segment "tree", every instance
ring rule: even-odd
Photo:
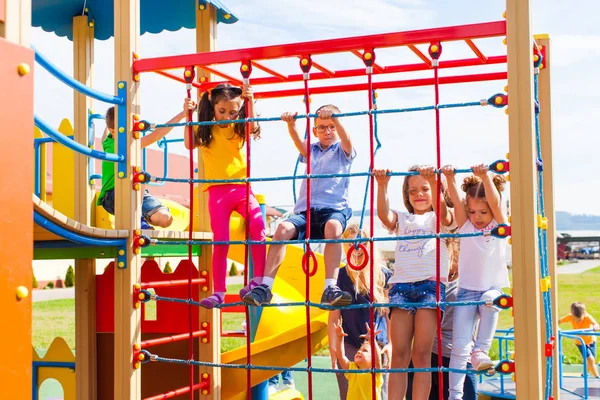
[[[34,288],[38,288],[39,286],[38,282],[34,274],[33,276],[33,280],[32,287]]]
[[[167,261],[164,268],[163,273],[168,274],[173,273],[173,271],[172,269],[169,261]]]
[[[65,287],[69,288],[74,286],[75,282],[74,281],[74,270],[72,266],[70,264],[69,266],[66,273],[65,280],[64,285],[65,283]]]
[[[235,262],[232,262],[229,272],[229,276],[237,276],[238,274],[238,270],[236,265]]]

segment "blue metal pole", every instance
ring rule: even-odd
[[[67,147],[84,155],[106,161],[114,162],[118,162],[120,163],[124,161],[124,156],[120,154],[111,154],[91,149],[71,139],[50,127],[47,123],[42,120],[37,116],[34,116],[35,125],[39,128],[46,134],[52,138],[57,142],[62,144]]]
[[[123,98],[108,94],[102,93],[83,84],[66,74],[51,62],[32,46],[35,52],[35,59],[37,63],[62,82],[81,93],[103,102],[114,104],[123,104],[124,100]]]

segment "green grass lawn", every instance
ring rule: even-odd
[[[33,344],[36,349],[45,351],[56,336],[64,337],[71,349],[75,349],[75,311],[73,298],[43,302],[37,302],[33,304]],[[581,274],[565,275],[558,275],[559,299],[559,317],[569,312],[571,302],[580,301],[586,303],[589,313],[599,320],[600,316],[600,303],[597,291],[597,286],[600,279],[600,267],[594,269]],[[241,330],[245,314],[223,314],[223,330]],[[581,363],[581,357],[572,340],[564,340],[565,363]],[[223,352],[245,345],[245,338],[223,338],[221,344]],[[504,329],[514,326],[510,311],[503,311],[500,315],[498,329]],[[243,285],[228,285],[228,293],[237,293]],[[317,355],[329,355],[326,348],[320,351]],[[490,354],[497,357],[497,345]],[[562,329],[570,329],[569,325],[561,325]]]

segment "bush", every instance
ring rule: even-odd
[[[235,262],[232,262],[229,272],[229,276],[237,276],[239,273],[236,265]]]
[[[168,274],[173,273],[173,271],[172,269],[169,261],[167,261],[164,268],[163,273]]]
[[[45,288],[53,289],[54,287],[54,282],[49,282],[46,286]]]
[[[38,282],[34,274],[33,276],[33,280],[32,287],[34,288],[38,288],[39,286]]]
[[[72,266],[70,264],[67,270],[64,283],[67,288],[73,287],[75,283],[74,280],[74,270]]]

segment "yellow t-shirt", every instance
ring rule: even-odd
[[[230,124],[225,126],[215,125],[212,126],[212,139],[209,146],[201,146],[204,168],[204,179],[241,179],[246,178],[247,168],[246,150],[241,138],[234,133],[234,124]],[[203,192],[213,185],[228,184],[243,184],[245,183],[205,183],[203,186]]]
[[[569,314],[559,319],[559,324],[566,323],[570,323],[574,330],[579,330],[584,329],[593,328],[596,322],[591,316],[587,314],[583,317],[581,321],[576,321],[572,315],[573,314]],[[587,336],[577,335],[581,337],[586,345],[590,344],[596,341],[596,336]],[[581,341],[575,340],[575,341],[579,345]]]
[[[372,400],[372,374],[366,373],[359,374],[353,373],[344,373],[348,381],[348,385],[347,400]],[[381,400],[381,391],[383,384],[383,377],[382,373],[376,373],[375,381],[376,385],[376,400]],[[355,362],[350,362],[348,370],[357,370],[359,369]]]

